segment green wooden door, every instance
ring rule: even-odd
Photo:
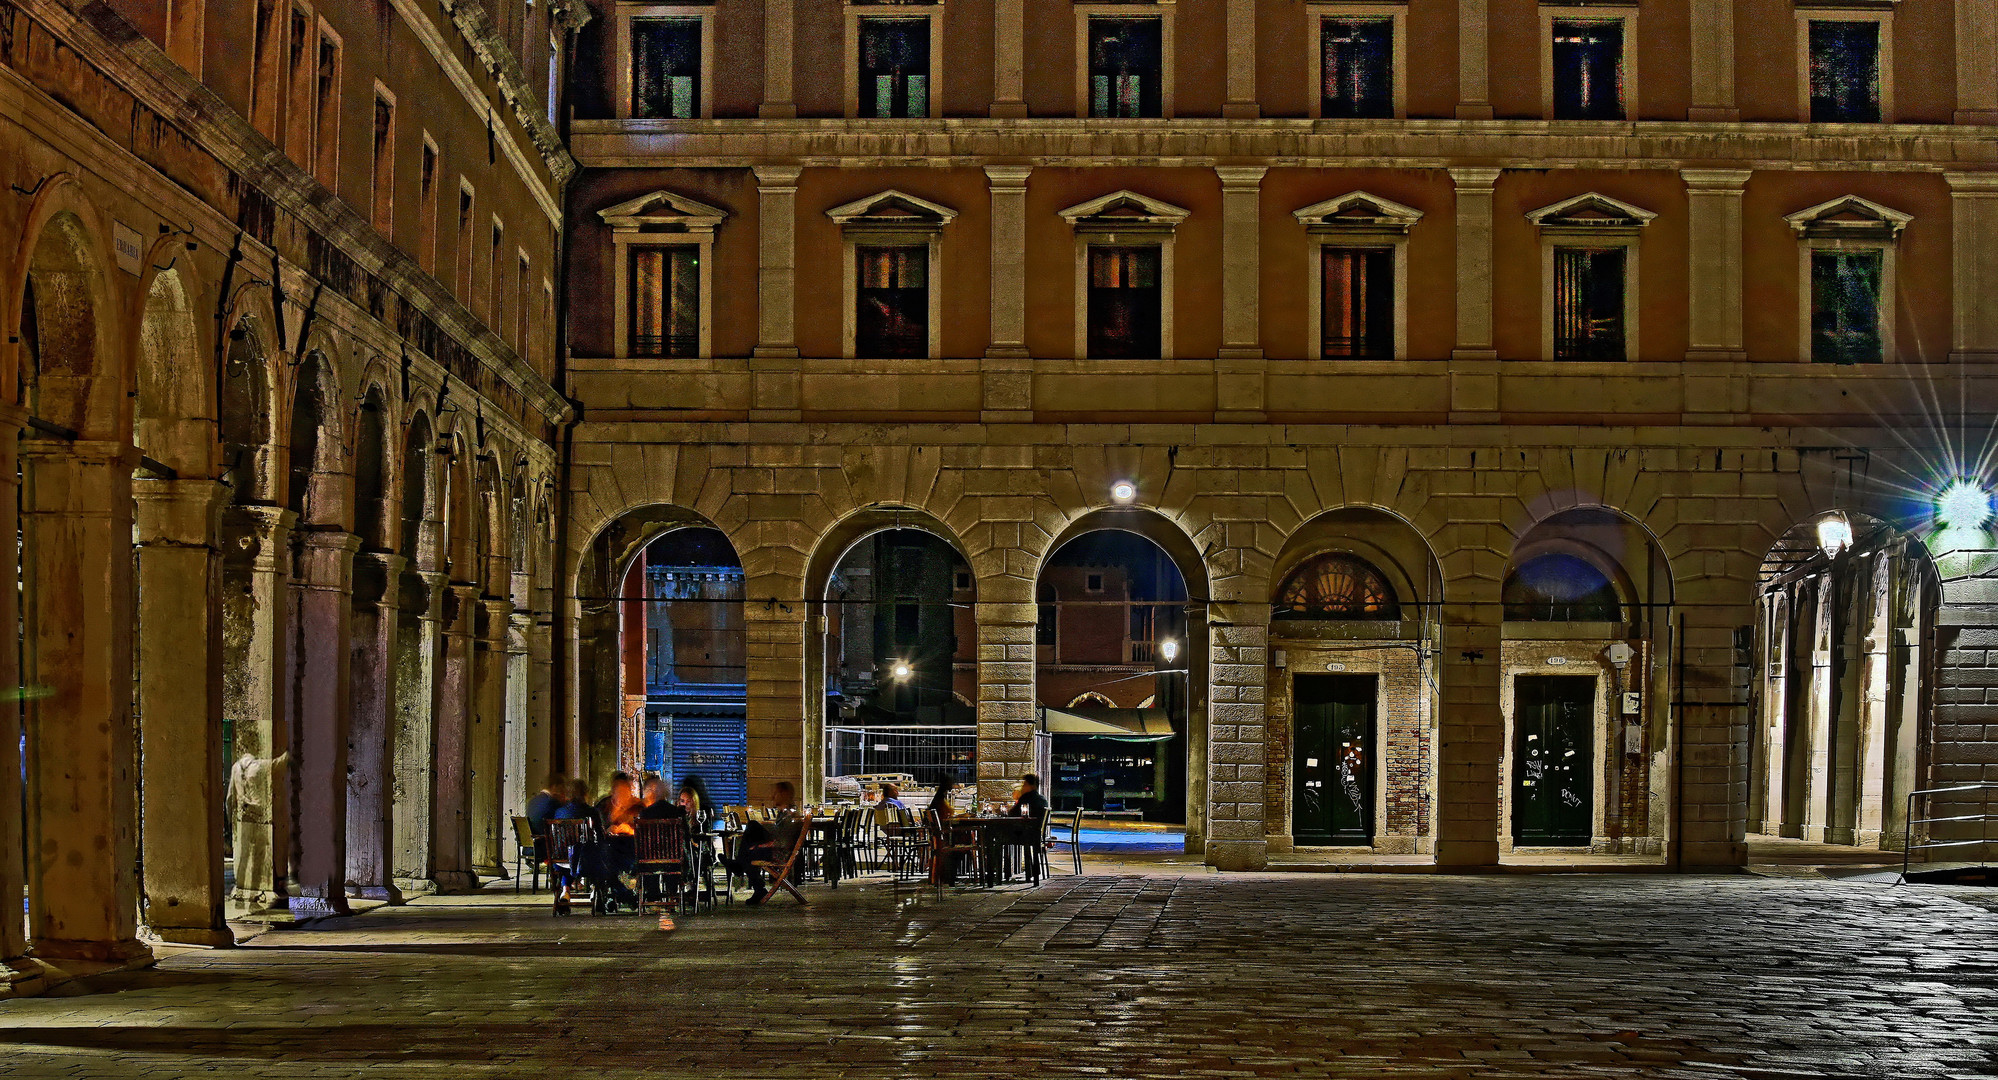
[[[1364,845],[1372,843],[1374,828],[1374,784],[1376,749],[1376,675],[1297,675],[1294,683],[1295,720],[1293,838],[1299,845]]]
[[[1515,707],[1515,738],[1512,788],[1513,839],[1519,846],[1583,846],[1590,843],[1594,800],[1593,727],[1597,679],[1592,676],[1517,676],[1514,681]]]

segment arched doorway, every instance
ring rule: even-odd
[[[745,805],[750,798],[746,723],[747,643],[743,609],[744,571],[731,543],[719,530],[701,525],[666,530],[648,543],[626,569],[619,595],[621,676],[624,710],[620,736],[621,760],[634,775],[656,774],[673,789],[690,775],[698,776],[718,805]]]
[[[437,672],[440,659],[444,593],[443,532],[445,457],[428,413],[416,412],[408,421],[400,452],[397,553],[400,558],[393,671],[394,703],[390,724],[391,793],[390,836],[393,886],[406,895],[437,891],[433,838],[436,807],[436,748]]]
[[[1506,738],[1501,768],[1500,857],[1574,851],[1663,857],[1668,807],[1657,793],[1668,791],[1666,668],[1659,646],[1667,637],[1673,595],[1671,569],[1646,529],[1619,513],[1598,507],[1559,512],[1535,524],[1517,541],[1502,585],[1501,704]]]

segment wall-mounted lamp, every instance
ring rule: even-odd
[[[1172,639],[1165,639],[1159,643],[1160,655],[1167,664],[1171,664],[1176,658],[1179,647],[1177,642]]]
[[[904,662],[898,662],[892,666],[891,672],[892,677],[897,680],[906,680],[911,676],[912,670],[910,666]]]
[[[1121,480],[1114,483],[1111,488],[1111,495],[1114,502],[1121,505],[1131,503],[1138,493],[1135,484],[1126,480]]]
[[[1990,492],[1972,481],[1959,479],[1946,485],[1937,495],[1935,501],[1935,516],[1949,528],[1981,529],[1991,522],[1993,515],[1993,499]]]
[[[1835,558],[1853,545],[1853,533],[1850,523],[1843,512],[1835,512],[1820,520],[1817,527],[1817,535],[1820,548],[1827,557]]]

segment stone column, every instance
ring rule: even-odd
[[[137,464],[137,451],[121,443],[33,441],[20,448],[24,486],[21,498],[23,685],[37,688],[24,710],[28,741],[27,843],[31,938],[39,958],[121,962],[149,955],[137,936],[137,747],[133,719],[133,588],[131,471]]]
[[[1446,601],[1440,614],[1436,819],[1436,865],[1459,868],[1495,865],[1498,860],[1500,762],[1505,749],[1501,686],[1501,606],[1498,580],[1461,573],[1445,584]],[[1455,567],[1467,567],[1481,551],[1459,551],[1443,561],[1446,575]]]
[[[347,793],[346,876],[349,896],[399,903],[404,899],[394,882],[391,829],[393,774],[392,738],[398,663],[400,585],[405,558],[387,553],[361,551],[354,559],[350,683],[351,711]]]
[[[1808,706],[1801,727],[1806,740],[1807,764],[1801,777],[1803,817],[1801,838],[1813,842],[1826,842],[1830,815],[1831,766],[1834,731],[1833,701],[1834,687],[1832,653],[1835,647],[1836,593],[1833,574],[1825,573],[1815,583],[1814,622],[1811,629]]]
[[[360,538],[342,531],[303,532],[297,549],[296,584],[298,595],[296,721],[293,744],[297,748],[296,779],[298,894],[290,899],[291,914],[302,919],[346,915],[346,821],[352,676],[351,667],[352,563]]]
[[[1872,847],[1880,846],[1885,794],[1888,786],[1888,735],[1890,727],[1890,652],[1892,648],[1892,603],[1896,557],[1885,552],[1874,555],[1866,588],[1857,609],[1864,621],[1858,634],[1861,653],[1859,720],[1856,750],[1856,800],[1853,844]]]
[[[764,99],[759,108],[759,118],[793,119],[797,114],[794,98],[794,0],[764,0]]]
[[[758,188],[759,256],[758,296],[759,338],[751,357],[751,420],[795,421],[800,417],[802,387],[795,326],[796,263],[796,193],[801,167],[787,166],[756,166],[753,170]],[[789,0],[781,0],[788,12]]]
[[[431,836],[436,885],[440,892],[470,892],[479,886],[472,862],[470,789],[471,721],[475,691],[475,637],[480,589],[477,585],[450,584],[443,599],[441,656],[439,666],[435,734],[435,802]]]
[[[765,799],[771,784],[784,779],[800,786],[800,799],[811,797],[806,788],[808,758],[823,758],[823,749],[802,719],[807,708],[804,674],[805,604],[779,602],[770,604],[750,600],[744,603],[746,650],[746,710],[749,795],[753,802]],[[746,596],[798,596],[802,588],[795,579],[778,582],[759,580],[747,586]],[[810,703],[822,710],[822,701]]]
[[[1037,725],[1035,690],[1038,605],[1015,596],[987,601],[987,596],[1006,597],[1007,586],[1018,583],[1030,591],[1033,583],[1017,578],[979,580],[978,602],[974,605],[977,675],[977,742],[978,798],[982,801],[1009,798],[1023,775],[1033,770],[1033,736]]]
[[[1952,362],[1990,362],[1998,357],[1998,312],[1987,300],[1998,287],[1998,174],[1945,172],[1951,193],[1952,233]],[[1986,10],[1985,19],[1998,18],[1989,12],[1989,5],[1978,5]],[[1998,111],[1984,122],[1998,123]]]
[[[1266,729],[1265,704],[1268,665],[1269,603],[1260,583],[1238,591],[1233,598],[1208,605],[1208,707],[1204,755],[1190,754],[1187,785],[1196,788],[1196,767],[1204,763],[1206,862],[1224,870],[1260,870],[1266,865],[1267,843],[1265,832]]]
[[[1787,753],[1786,728],[1788,709],[1788,679],[1791,666],[1791,609],[1788,590],[1771,594],[1765,601],[1764,618],[1765,649],[1761,720],[1763,727],[1760,791],[1760,821],[1755,823],[1758,831],[1766,835],[1778,835],[1781,828],[1787,796],[1785,785]]]
[[[1495,116],[1490,102],[1488,73],[1489,50],[1488,0],[1460,0],[1458,5],[1459,61],[1459,102],[1456,109],[1456,118],[1468,120],[1490,120]]]
[[[1998,11],[1986,0],[1955,0],[1957,108],[1953,119],[1956,124],[1998,124]]]
[[[1226,100],[1223,106],[1223,117],[1233,119],[1254,119],[1259,117],[1256,54],[1256,0],[1226,0]]]
[[[508,617],[506,632],[506,688],[504,758],[502,765],[502,822],[510,827],[511,817],[524,815],[530,794],[540,788],[550,768],[545,754],[533,750],[536,727],[533,721],[533,680],[530,642],[534,631],[534,621],[531,615],[516,611]],[[503,842],[502,855],[510,855],[510,849]]]
[[[19,432],[26,422],[27,411],[10,404],[0,406],[0,538],[18,534],[18,505]],[[21,739],[23,733],[20,695],[10,695],[0,702],[0,807],[23,806]],[[11,988],[30,993],[39,985],[41,966],[29,958],[24,919],[0,918],[0,996],[5,996]],[[22,814],[0,812],[0,895],[12,903],[25,893],[27,875]],[[21,686],[19,648],[0,648],[0,685]],[[19,628],[18,590],[0,587],[0,626]],[[18,547],[12,543],[0,543],[0,574],[8,581],[18,580]],[[10,629],[10,641],[18,639]]]
[[[1690,0],[1690,46],[1691,102],[1688,115],[1689,121],[1730,123],[1739,120],[1735,89],[1734,4],[1731,0]]]
[[[233,725],[227,797],[233,828],[234,888],[230,901],[254,913],[287,906],[292,831],[290,686],[284,677],[291,559],[289,534],[296,515],[277,506],[234,506],[224,510],[224,708]]]
[[[219,514],[230,492],[224,485],[208,480],[133,480],[138,537],[139,725],[143,786],[141,850],[146,922],[165,941],[206,946],[231,945],[235,939],[225,923],[223,879],[226,767],[223,757],[223,635]]]
[[[1024,99],[1024,0],[994,0],[994,91],[989,113],[993,118],[1025,118],[1028,114],[1028,107]]]
[[[1264,166],[1216,166],[1222,187],[1222,344],[1216,363],[1216,417],[1218,421],[1262,422],[1265,418],[1265,364],[1260,342],[1260,184],[1268,169]],[[1238,0],[1231,0],[1231,37],[1234,7]]]
[[[1736,592],[1746,595],[1753,586],[1754,560],[1743,566],[1731,566],[1724,575],[1690,581],[1676,599],[1683,617],[1676,651],[1678,714],[1671,752],[1678,756],[1676,790],[1667,793],[1677,840],[1671,863],[1681,868],[1745,865],[1748,718],[1747,699],[1750,683],[1749,650],[1738,648],[1737,631],[1745,631],[1754,615],[1751,605],[1736,602]],[[1746,551],[1749,546],[1740,543],[1733,550]]]
[[[509,599],[486,599],[479,602],[474,658],[474,694],[469,741],[470,836],[473,866],[478,873],[496,877],[504,874],[505,837],[511,826],[503,820],[502,786],[504,775],[508,664],[507,634],[513,606]]]
[[[536,603],[539,613],[532,616],[515,615],[516,620],[527,618],[526,638],[528,679],[525,778],[529,792],[536,789],[564,755],[558,752],[558,743],[563,738],[562,728],[554,720],[555,687],[553,651],[553,627],[547,614],[549,603],[538,589]]]
[[[991,221],[990,254],[990,341],[981,368],[983,422],[1031,422],[1033,414],[1033,368],[1025,341],[1026,244],[1026,183],[1032,167],[1023,165],[991,165],[984,167],[988,177]],[[1017,10],[1019,0],[999,0],[1003,4],[1012,3]]]
[[[439,661],[446,577],[439,573],[420,572],[403,575],[394,676],[395,698],[391,724],[391,751],[393,759],[392,827],[394,886],[407,895],[438,891],[433,835],[436,812],[436,727]]]

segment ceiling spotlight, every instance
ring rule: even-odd
[[[1836,512],[1821,520],[1816,528],[1820,548],[1827,557],[1835,558],[1853,545],[1853,533],[1850,523],[1842,512]]]
[[[1935,505],[1936,517],[1951,528],[1968,529],[1981,529],[1991,521],[1993,516],[1992,494],[1979,485],[1967,480],[1956,480],[1944,487],[1936,496]]]
[[[1117,481],[1112,485],[1111,494],[1114,502],[1121,504],[1127,504],[1134,500],[1137,494],[1135,484],[1129,481]]]
[[[899,662],[892,667],[892,674],[895,679],[900,680],[905,680],[911,676],[911,668],[907,663]]]

